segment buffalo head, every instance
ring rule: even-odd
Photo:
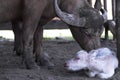
[[[57,0],[55,0],[55,9],[56,13],[61,20],[62,20],[69,25],[69,27],[73,35],[73,36],[75,39],[79,44],[82,48],[89,51],[89,50],[94,49],[100,47],[100,37],[101,31],[103,28],[102,26],[104,22],[104,17],[101,15],[100,15],[99,11],[91,7],[86,3],[87,4],[83,4],[85,5],[81,7],[78,7],[76,12],[75,13],[73,12],[74,13],[69,13],[65,11],[62,11],[59,7],[57,3]],[[82,1],[86,1],[84,0],[78,0],[82,2]]]

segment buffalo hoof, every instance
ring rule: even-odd
[[[29,69],[40,70],[40,68],[36,63],[32,63],[30,64],[26,64],[26,68]]]
[[[16,54],[17,56],[21,56],[23,52],[23,48],[21,47],[14,47],[14,50],[13,50]]]
[[[32,51],[30,47],[26,49],[25,48],[23,55],[22,56],[22,60],[25,64],[27,69],[32,69],[39,70],[41,68],[36,64]]]
[[[40,70],[40,68],[32,58],[31,59],[29,58],[30,59],[26,58],[24,60],[23,58],[23,63],[25,63],[26,68],[29,69]]]
[[[51,69],[55,66],[54,65],[51,61],[50,63],[50,57],[47,55],[46,54],[42,55],[36,56],[36,63],[40,66],[47,67],[45,68]]]

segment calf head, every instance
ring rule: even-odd
[[[83,69],[87,67],[87,61],[88,53],[86,51],[82,50],[78,52],[77,52],[75,56],[73,56],[75,57],[65,63],[65,66],[67,70],[73,71],[77,71]]]

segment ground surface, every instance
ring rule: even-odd
[[[75,72],[76,73],[71,73],[67,72],[63,66],[63,65],[65,61],[66,60],[70,59],[74,54],[75,53],[80,49],[79,45],[74,41],[65,41],[61,40],[51,41],[44,41],[43,44],[44,42],[43,46],[44,52],[48,53],[51,58],[51,60],[55,65],[56,66],[52,69],[49,69],[41,67],[42,68],[38,71],[39,70],[29,70],[25,69],[25,65],[23,64],[22,63],[21,57],[15,55],[15,53],[13,51],[13,41],[12,41],[2,40],[4,41],[0,41],[0,80],[102,80],[96,77],[94,78],[89,78],[85,75],[83,71]],[[110,48],[115,51],[116,51],[116,49],[115,42],[111,41],[106,42],[102,41],[102,46],[106,46]],[[117,68],[116,73],[111,79],[107,79],[110,80],[120,80],[120,69],[118,69]]]
[[[3,40],[0,39],[0,80],[102,80],[96,77],[94,78],[89,78],[85,75],[83,71],[76,72],[72,73],[67,72],[64,67],[63,65],[65,61],[71,58],[75,53],[81,49],[78,44],[74,41],[59,40],[49,41],[43,41],[43,49],[45,53],[49,53],[47,54],[51,57],[51,61],[55,64],[55,67],[52,69],[48,69],[43,67],[42,66],[40,70],[27,70],[22,62],[22,61],[21,57],[17,56],[16,55],[13,51],[13,41]],[[102,46],[108,47],[113,50],[116,51],[116,46],[114,41],[108,41],[106,42],[101,40]],[[118,69],[117,68],[116,73],[111,79],[107,79],[110,80],[120,80],[120,69]],[[53,20],[53,23],[49,24],[48,27],[54,27],[56,28],[57,26],[61,28],[61,26],[67,26],[62,24],[64,23],[59,23],[59,25],[56,21],[54,22]],[[3,27],[8,26],[9,28],[9,25],[2,25]],[[54,25],[52,24],[55,23]]]

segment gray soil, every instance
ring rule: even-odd
[[[17,56],[16,55],[13,51],[13,41],[3,40],[4,41],[0,41],[0,80],[101,80],[101,79],[97,77],[93,78],[90,78],[85,75],[84,71],[74,72],[70,72],[66,71],[63,65],[65,61],[71,58],[75,53],[81,49],[78,44],[74,41],[57,40],[51,41],[43,41],[43,49],[45,53],[49,53],[47,54],[51,57],[51,61],[55,64],[55,67],[52,69],[48,69],[42,66],[40,70],[27,70],[22,62],[22,61],[21,57]],[[116,51],[116,46],[114,41],[101,41],[102,45],[108,47],[113,50]],[[107,80],[120,80],[120,69],[117,69],[115,75],[110,79]]]

